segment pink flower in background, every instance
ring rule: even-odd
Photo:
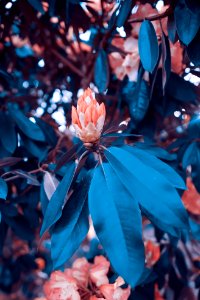
[[[109,282],[108,279],[107,274],[109,270],[110,264],[108,260],[103,256],[96,256],[94,260],[94,263],[91,267],[89,271],[90,277],[92,282],[96,284],[97,287],[103,285],[101,284],[106,284]]]
[[[110,266],[110,262],[103,256],[96,256],[94,259],[94,263],[89,263],[86,258],[79,258],[75,260],[71,268],[67,268],[64,272],[58,271],[53,272],[50,277],[50,280],[46,282],[44,286],[44,290],[46,298],[45,300],[98,300],[127,300],[130,294],[130,287],[123,289],[120,287],[124,284],[124,280],[120,277],[116,279],[115,283],[109,285],[109,280],[107,275],[109,271]]]
[[[159,244],[152,242],[154,241],[149,240],[144,242],[145,248],[146,263],[147,267],[151,267],[159,260],[160,256],[160,248]]]
[[[114,284],[105,284],[101,286],[100,285],[100,290],[105,298],[105,299],[110,300],[126,300],[129,298],[131,291],[130,287],[123,289],[119,287],[124,284],[124,280],[120,277],[119,276]]]
[[[66,269],[64,273],[70,276],[71,275],[75,280],[76,278],[77,283],[82,286],[86,286],[88,285],[89,273],[90,264],[84,256],[83,258],[79,258],[75,260],[73,264],[71,269]]]
[[[79,137],[83,142],[87,143],[91,143],[95,142],[99,140],[104,125],[106,113],[105,107],[104,103],[98,104],[98,103],[94,97],[92,92],[90,88],[86,89],[88,90],[85,90],[83,95],[78,99],[77,108],[77,110],[73,105],[72,108],[72,124],[75,130],[77,137]]]
[[[79,300],[81,299],[79,294],[77,290],[78,289],[76,280],[72,277],[68,276],[64,273],[60,271],[56,271],[51,274],[50,280],[45,283],[44,288],[44,292],[47,299],[48,300]]]
[[[119,80],[123,80],[123,79],[126,75],[128,76],[130,81],[135,81],[137,80],[137,76],[140,59],[139,57],[138,46],[138,40],[132,37],[130,37],[125,40],[119,39],[120,38],[113,39],[113,45],[121,49],[126,54],[125,57],[121,54],[118,52],[114,52],[109,55],[109,60],[111,68]]]

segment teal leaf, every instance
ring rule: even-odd
[[[13,106],[9,105],[8,107],[10,115],[17,125],[22,132],[28,137],[33,140],[38,141],[44,142],[45,141],[45,137],[42,131],[39,126],[31,121],[17,108]]]
[[[124,24],[126,21],[131,11],[132,5],[133,5],[133,1],[131,0],[125,0],[121,1],[122,4],[121,5],[117,19],[116,26],[116,27],[120,27],[124,26]]]
[[[128,151],[134,155],[145,164],[151,168],[152,168],[166,178],[170,183],[170,184],[176,188],[185,190],[186,186],[184,181],[176,171],[165,163],[163,162],[153,155],[143,150],[136,147],[124,146],[124,149]]]
[[[3,145],[8,152],[13,153],[15,150],[17,146],[17,134],[15,129],[15,125],[13,121],[14,120],[11,120],[9,116],[2,112],[0,114],[0,135],[1,141]]]
[[[73,193],[66,204],[63,210],[61,217],[52,229],[52,234],[51,239],[52,243],[51,250],[51,254],[53,262],[54,269],[58,269],[71,257],[80,245],[87,233],[89,228],[88,215],[88,208],[87,197],[91,179],[91,176],[87,175],[80,182],[75,188]]]
[[[0,198],[2,199],[6,199],[8,191],[8,188],[6,183],[4,179],[0,177]]]
[[[109,77],[109,69],[108,60],[106,52],[102,49],[100,49],[97,56],[94,67],[94,81],[100,93],[104,92],[106,89],[108,85]]]
[[[143,66],[146,71],[153,72],[157,63],[159,55],[159,50],[157,38],[155,30],[151,22],[147,20],[146,20],[142,22],[142,23],[139,34],[139,42],[138,40],[139,46],[139,52],[141,60]]]
[[[194,142],[190,144],[187,148],[183,156],[182,162],[182,166],[185,170],[189,165],[192,165],[196,163],[196,159],[198,151],[198,144],[195,142]]]
[[[92,218],[95,230],[100,241],[114,269],[119,275],[123,277],[125,281],[134,287],[142,274],[144,266],[144,249],[142,239],[142,223],[140,210],[137,200],[132,198],[130,194],[117,177],[109,163],[104,163],[95,169],[94,177],[93,177],[89,193],[89,208]]]
[[[28,1],[33,8],[38,11],[42,14],[46,13],[45,12],[43,8],[42,4],[40,0],[28,0]]]
[[[199,21],[200,17],[200,13],[198,11],[194,12],[191,11],[186,5],[184,0],[179,0],[175,8],[175,12],[174,12],[176,24],[178,35],[181,41],[186,45],[188,45],[194,38],[197,33],[200,26],[200,22]]]
[[[57,188],[53,194],[50,200],[46,209],[42,226],[40,234],[41,234],[41,236],[51,227],[52,227],[61,216],[62,214],[62,210],[65,203],[65,200],[71,185],[73,179],[75,168],[75,164],[73,163],[69,163],[68,166],[67,172],[59,184]]]
[[[169,225],[179,229],[183,229],[188,228],[188,222],[186,210],[185,210],[181,200],[176,190],[164,176],[138,159],[135,155],[131,155],[129,152],[120,148],[112,147],[105,151],[105,155],[123,184],[133,196],[147,212],[150,212],[153,217],[164,222]]]

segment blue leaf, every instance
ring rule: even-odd
[[[177,172],[173,171],[175,170],[169,166],[165,163],[160,160],[153,155],[147,152],[136,147],[124,146],[125,149],[134,155],[140,160],[148,166],[152,168],[161,174],[161,176],[164,176],[170,183],[170,184],[176,188],[182,189],[185,190],[186,188],[186,186],[184,181]]]
[[[185,1],[183,0],[179,0],[175,8],[175,12],[174,12],[176,24],[178,35],[181,41],[186,45],[188,45],[193,39],[197,33],[200,26],[200,22],[199,21],[200,17],[200,13],[197,11],[198,12],[193,12],[185,5]]]
[[[183,229],[188,228],[188,223],[186,210],[185,210],[181,200],[176,190],[165,177],[145,164],[134,155],[132,155],[128,152],[120,148],[112,147],[105,151],[105,155],[115,170],[123,184],[140,204],[146,211],[151,213],[151,215],[165,223],[178,229]]]
[[[0,133],[1,141],[6,150],[12,153],[14,152],[17,146],[17,134],[15,129],[15,125],[13,121],[11,120],[9,116],[2,112],[0,114]]]
[[[42,131],[37,124],[36,124],[32,122],[18,109],[13,106],[9,105],[8,107],[10,115],[22,132],[28,137],[33,140],[38,141],[44,142],[45,141],[45,137]]]
[[[190,44],[188,45],[187,49],[187,53],[189,57],[189,58],[193,64],[197,67],[199,67],[200,65],[200,42],[199,44],[200,38],[200,29],[197,34]]]
[[[144,252],[142,238],[142,224],[141,215],[138,203],[135,198],[133,199],[124,186],[123,186],[111,167],[109,163],[103,163],[102,166],[97,167],[91,183],[89,194],[89,208],[97,235],[116,272],[124,278],[131,286],[135,286],[143,271],[144,265]]]
[[[40,0],[28,0],[28,1],[32,6],[32,7],[41,13],[44,14],[45,12],[43,8],[42,4]]]
[[[126,21],[128,17],[130,12],[131,12],[132,4],[133,6],[133,1],[131,0],[123,0],[123,2],[121,1],[122,3],[120,8],[119,13],[117,18],[116,27],[120,27],[124,26],[124,24]]]
[[[71,257],[80,245],[87,233],[89,228],[88,217],[88,209],[87,198],[90,182],[92,177],[88,175],[82,179],[75,189],[71,197],[70,197],[63,210],[62,216],[52,229],[52,235],[51,239],[52,243],[51,252],[54,268],[58,269]]]
[[[182,166],[185,170],[189,165],[192,165],[196,163],[196,158],[198,150],[198,146],[196,142],[194,142],[190,144],[187,148],[183,156],[182,162]]]
[[[185,79],[181,77],[178,74],[171,72],[170,77],[166,85],[166,90],[168,94],[177,100],[186,103],[191,102],[195,104],[197,101],[197,95],[195,91],[195,87],[191,82],[183,80]]]
[[[75,164],[73,163],[69,163],[67,172],[58,186],[51,198],[46,209],[42,226],[41,231],[41,236],[54,224],[55,224],[57,220],[61,217],[62,213],[62,209],[65,202],[66,197],[72,182],[74,174],[75,168]]]
[[[142,64],[145,70],[146,70],[152,73],[153,72],[158,60],[159,54],[159,50],[157,38],[154,27],[153,26],[151,22],[147,20],[146,20],[142,22],[142,23],[139,34],[139,42],[138,40],[139,46],[139,52]]]
[[[2,199],[6,199],[8,191],[8,188],[6,183],[3,178],[0,177],[0,198]]]
[[[102,49],[100,49],[97,56],[94,67],[94,80],[97,87],[100,93],[104,92],[106,89],[108,85],[109,77],[109,71],[108,60],[106,52]]]

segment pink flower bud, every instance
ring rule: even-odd
[[[105,120],[106,112],[104,103],[99,104],[93,96],[92,92],[90,88],[88,88],[84,93],[78,100],[77,106],[77,110],[73,105],[72,108],[72,124],[74,127],[77,137],[78,137],[85,143],[93,143],[97,141],[100,137],[104,124]]]

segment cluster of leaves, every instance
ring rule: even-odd
[[[169,286],[174,291],[176,300],[188,285],[191,279],[189,267],[185,265],[184,258],[185,252],[177,248],[177,239],[182,237],[183,245],[191,239],[188,230],[188,221],[195,237],[199,241],[199,219],[187,216],[179,197],[185,187],[183,180],[177,175],[176,171],[185,179],[187,174],[191,176],[196,189],[200,192],[200,148],[199,144],[200,126],[198,115],[199,90],[194,84],[184,79],[187,74],[187,68],[193,76],[199,77],[200,53],[199,44],[200,34],[200,7],[198,1],[191,0],[164,1],[167,7],[164,12],[153,15],[138,16],[133,12],[135,7],[149,4],[155,8],[158,1],[137,1],[132,0],[110,1],[87,1],[71,0],[61,1],[20,0],[11,2],[3,0],[1,4],[0,47],[0,88],[1,92],[0,129],[0,217],[0,251],[6,267],[10,262],[5,259],[5,243],[11,230],[20,238],[28,242],[30,248],[35,249],[38,238],[38,230],[42,223],[42,234],[49,230],[51,235],[52,262],[55,268],[60,268],[74,253],[86,236],[89,228],[88,215],[91,214],[97,235],[116,272],[123,276],[125,280],[133,286],[138,285],[132,296],[141,299],[153,299],[153,287],[156,281],[161,289],[165,284],[165,274],[169,275]],[[54,113],[61,111],[65,116],[67,125],[70,125],[71,104],[76,102],[79,89],[88,87],[91,83],[98,89],[97,98],[105,103],[107,108],[107,129],[121,121],[131,117],[127,130],[129,135],[119,135],[107,130],[102,137],[102,142],[107,149],[102,153],[103,163],[96,168],[97,162],[92,154],[66,130],[62,132],[54,119]],[[139,24],[137,80],[132,82],[127,75],[120,80],[111,68],[110,55],[115,51],[125,59],[126,52],[114,43],[115,39],[124,41],[131,36],[134,26]],[[152,222],[158,242],[165,240],[165,232],[170,237],[168,247],[163,246],[163,255],[151,274],[144,267],[144,252],[142,238],[142,221],[146,217]],[[182,73],[172,71],[172,60],[171,45],[180,43],[182,51]],[[135,147],[124,146],[124,142],[130,142],[132,133],[143,135],[145,143],[137,142]],[[118,29],[123,27],[126,34],[125,39],[119,35]],[[59,100],[54,101],[54,92],[59,91]],[[154,21],[159,23],[159,35],[157,34]],[[89,39],[85,41],[82,34],[89,32]],[[195,273],[200,266],[195,262]],[[67,91],[71,96],[64,100]],[[179,112],[179,117],[174,116],[174,112]],[[163,20],[168,21],[165,29]],[[178,288],[173,282],[179,282]],[[184,123],[190,120],[189,126]],[[0,278],[4,277],[3,270]],[[174,152],[169,154],[166,150]]]

